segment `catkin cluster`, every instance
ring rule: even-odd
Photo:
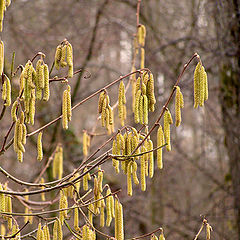
[[[135,103],[134,114],[135,122],[138,123],[144,124],[148,124],[148,111],[152,111],[152,113],[155,109],[155,105],[156,101],[154,93],[154,79],[152,73],[150,73],[150,76],[146,70],[141,76],[142,77],[138,77],[136,84],[135,93]]]
[[[41,59],[38,60],[36,66],[36,70],[35,70],[31,61],[29,60],[26,64],[21,74],[20,79],[20,95],[23,90],[23,95],[26,118],[25,120],[27,124],[28,123],[34,124],[35,110],[35,105],[36,99],[41,100],[48,101],[50,96],[49,81],[49,72],[48,65],[44,63],[42,55],[41,54]]]
[[[73,76],[73,52],[72,45],[65,39],[61,44],[57,46],[55,56],[55,66],[58,71],[60,67],[64,68],[64,67],[68,66],[68,78],[72,78]]]
[[[114,115],[112,107],[110,105],[110,99],[108,95],[106,90],[105,90],[100,93],[98,104],[98,113],[101,114],[101,121],[102,127],[106,127],[107,130],[110,135],[113,131],[114,133]]]
[[[68,208],[68,204],[67,197],[62,189],[60,192],[59,210],[60,209],[64,209]],[[59,212],[59,218],[62,225],[63,225],[64,219],[68,217],[67,212],[67,210],[63,210]]]
[[[124,126],[124,120],[125,120],[127,116],[126,111],[126,104],[125,87],[123,81],[121,81],[119,85],[118,96],[118,113],[120,121],[122,126]]]
[[[74,197],[74,193],[75,191],[79,192],[80,188],[80,181],[78,181],[74,183],[70,186],[66,188],[64,188],[64,192],[65,196],[69,197],[73,199]],[[79,173],[76,173],[76,174],[68,180],[71,182],[72,182],[77,178],[79,177]]]
[[[43,226],[43,229],[40,222],[38,225],[38,228],[36,238],[38,240],[50,240],[50,234],[49,229],[47,224]]]
[[[2,88],[2,98],[4,101],[4,105],[6,106],[10,106],[11,104],[11,83],[8,77],[4,74],[3,76],[4,82]]]
[[[0,32],[2,32],[3,28],[4,10],[5,12],[8,6],[9,7],[11,3],[11,0],[0,0]]]
[[[96,238],[96,234],[94,230],[91,230],[89,226],[88,225],[84,225],[82,228],[82,240],[95,240]]]
[[[83,190],[86,191],[88,190],[88,181],[91,180],[91,174],[89,172],[85,174],[84,174],[83,178]],[[88,171],[87,167],[84,169],[84,173],[86,172]]]
[[[137,175],[137,161],[140,160],[139,162],[141,168],[140,173],[141,184],[141,188],[144,192],[146,189],[146,176],[153,177],[154,173],[154,162],[153,147],[153,143],[150,138],[146,139],[143,145],[139,148],[136,148],[140,142],[145,136],[144,134],[138,133],[135,128],[131,128],[123,135],[119,132],[114,140],[113,139],[112,154],[113,154],[112,163],[117,173],[119,173],[119,162],[121,162],[121,167],[123,171],[127,176],[127,183],[128,195],[132,197],[132,180],[138,186],[139,182]],[[134,156],[130,154],[136,149]],[[115,159],[114,155],[117,156]]]
[[[60,179],[62,178],[63,170],[63,149],[61,145],[59,144],[56,148],[53,161],[53,165],[52,170],[53,178],[56,179],[56,178]]]
[[[23,161],[23,153],[25,152],[25,148],[24,146],[26,143],[27,130],[25,125],[24,122],[24,115],[23,110],[20,115],[20,119],[17,119],[15,126],[14,137],[14,150],[17,154],[18,161],[21,162]]]
[[[204,100],[205,102],[208,98],[208,87],[207,74],[204,68],[201,63],[202,62],[199,62],[196,67],[194,73],[194,108],[197,108],[198,106],[203,107],[204,105]]]
[[[0,193],[0,215],[2,211],[3,212],[12,213],[12,199],[10,195],[7,195],[3,193]],[[11,228],[12,230],[12,216],[8,215],[10,216],[4,216],[4,219],[7,220],[8,226],[9,231]],[[0,188],[1,192],[3,190],[8,190],[7,188],[7,184],[4,184],[4,187],[0,182]]]
[[[86,130],[84,130],[83,133],[83,155],[86,157],[88,154],[88,150],[89,152],[91,138],[90,135],[89,136]]]
[[[176,86],[175,104],[175,123],[176,127],[180,126],[181,122],[181,108],[185,107],[184,106],[184,102],[183,95],[181,91],[179,86]]]
[[[170,125],[174,123],[173,122],[171,114],[169,110],[170,109],[166,109],[165,113],[164,114],[164,134],[165,140],[167,144],[166,149],[168,150],[166,151],[171,151],[171,147],[170,134]]]
[[[72,121],[71,120],[72,115],[71,102],[71,89],[70,85],[68,85],[66,90],[64,90],[62,100],[62,123],[63,129],[68,129],[68,122]]]

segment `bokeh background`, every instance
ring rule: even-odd
[[[209,99],[202,109],[193,109],[193,74],[197,61],[192,62],[179,83],[185,99],[185,106],[182,112],[183,122],[179,128],[172,127],[172,152],[164,152],[164,167],[162,171],[156,170],[153,179],[147,181],[147,192],[142,192],[139,187],[134,187],[133,198],[126,195],[126,176],[122,174],[115,175],[110,162],[103,164],[105,181],[115,190],[123,188],[119,196],[124,207],[125,235],[127,239],[150,232],[159,227],[163,226],[166,239],[193,239],[199,228],[204,215],[213,228],[212,239],[221,240],[240,239],[240,140],[239,136],[240,120],[240,2],[236,0],[170,0],[166,1],[154,0],[141,0],[140,23],[145,25],[147,30],[146,45],[146,66],[153,72],[155,80],[156,109],[154,113],[150,113],[150,126],[154,123],[176,80],[184,65],[196,51],[199,55],[208,74],[209,84]],[[20,64],[25,65],[26,61],[40,51],[46,54],[45,62],[51,66],[54,60],[56,46],[65,38],[72,44],[74,52],[74,71],[83,68],[91,74],[90,78],[85,78],[89,73],[78,74],[69,80],[72,90],[73,105],[95,91],[121,76],[131,72],[133,36],[136,32],[136,12],[137,0],[67,0],[14,0],[4,15],[4,30],[1,37],[5,44],[5,73],[10,74],[10,68],[12,53],[16,53],[15,67]],[[36,136],[29,137],[23,164],[18,163],[12,147],[0,158],[1,166],[19,179],[26,181],[34,181],[59,141],[64,145],[64,175],[68,174],[82,162],[82,134],[84,129],[101,135],[92,139],[91,151],[96,150],[101,143],[109,137],[100,125],[97,112],[97,96],[75,110],[69,130],[63,131],[60,121],[50,127],[43,133],[44,160],[39,163],[36,159]],[[35,127],[28,126],[29,133],[61,114],[61,101],[64,84],[55,81],[51,86],[50,102],[37,102]],[[10,125],[10,113],[8,110],[0,122],[0,145]],[[134,122],[131,106],[131,88],[127,93],[127,124],[140,128]],[[18,95],[19,75],[13,78],[13,100]],[[109,90],[112,106],[117,100],[117,85]],[[24,206],[14,198],[14,212],[24,211]],[[66,70],[56,71],[55,68],[50,76],[65,76]],[[24,190],[24,187],[9,181],[9,186],[15,190]],[[115,109],[115,129],[121,126]],[[51,180],[50,167],[45,176],[46,182]],[[114,227],[101,229],[113,235]],[[24,233],[35,229],[36,225],[25,228]],[[66,240],[71,238],[69,232],[64,228]],[[0,173],[1,183],[7,179]],[[170,103],[170,110],[174,111],[174,104]],[[151,138],[156,142],[156,131]],[[112,147],[108,145],[99,154]],[[50,199],[54,196],[49,194],[46,198]],[[37,195],[30,199],[40,199]],[[24,223],[19,217],[19,223]],[[198,238],[204,239],[204,234]],[[58,205],[51,205],[49,209]]]

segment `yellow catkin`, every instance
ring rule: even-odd
[[[88,189],[88,182],[90,174],[88,173],[84,175],[83,178],[83,187],[84,191],[87,191]],[[84,171],[84,173],[89,169],[85,168]]]
[[[60,66],[60,64],[59,66],[60,62],[62,53],[62,46],[60,45],[58,46],[57,46],[55,54],[55,66],[58,71]]]
[[[67,115],[68,121],[71,121],[72,114],[71,103],[71,89],[70,85],[68,85],[67,90]]]
[[[4,239],[3,235],[4,237],[6,233],[6,229],[4,225],[2,224],[1,223],[0,234],[2,235],[1,239],[5,240]]]
[[[67,49],[66,60],[69,67],[68,70],[68,77],[71,78],[73,77],[73,54],[72,45],[69,43],[68,43],[67,47],[66,51]]]
[[[41,194],[41,200],[44,201],[46,200],[45,195],[45,194],[43,191]],[[41,177],[40,183],[43,184],[45,183],[44,179],[45,178]],[[41,189],[43,190],[44,188],[42,185]]]
[[[103,100],[102,108],[101,117],[101,121],[102,127],[105,127],[106,125],[106,116],[107,102],[107,97],[105,96]]]
[[[140,25],[138,28],[138,42],[140,46],[144,46],[145,44],[146,30],[145,26],[144,25]]]
[[[152,178],[154,174],[154,154],[152,150],[153,150],[153,142],[150,140],[148,140],[147,149],[147,151],[151,151],[152,152],[148,153],[149,159],[149,177]]]
[[[140,158],[141,170],[141,174],[140,172],[141,178],[141,190],[144,191],[146,190],[146,167],[145,154],[143,156],[142,154]],[[144,146],[142,146],[142,152],[146,152],[144,151],[146,150]]]
[[[141,51],[141,62],[140,67],[142,70],[145,66],[145,50],[142,46]]]
[[[33,126],[34,125],[35,111],[35,101],[36,103],[35,94],[35,89],[32,89],[31,92],[31,96],[29,110],[29,114],[30,122]]]
[[[18,101],[17,100],[13,103],[12,107],[11,112],[12,121],[15,122],[17,121],[17,116],[16,112],[18,105]]]
[[[123,218],[123,208],[121,203],[119,201],[118,204],[118,211],[117,216],[118,232],[118,236],[117,240],[123,240],[124,238],[124,233]]]
[[[171,147],[170,134],[170,124],[174,123],[173,122],[170,111],[167,109],[164,114],[164,134],[165,140],[167,144],[166,149],[168,150],[166,151],[171,151]]]
[[[163,130],[161,125],[160,125],[157,132],[157,147],[159,147],[163,145],[165,143]],[[163,168],[162,153],[162,148],[159,148],[157,151],[157,165],[159,169],[162,169]]]
[[[42,142],[42,132],[39,132],[37,142],[37,160],[40,161],[43,159],[43,155]]]
[[[148,176],[149,166],[149,155],[147,152],[145,155],[144,153],[145,161],[145,175]],[[141,148],[142,152],[144,152],[148,151],[148,143],[147,139],[144,143],[144,147]]]
[[[118,217],[119,213],[119,209],[118,211],[119,207],[119,202],[116,198],[115,201],[115,239],[118,240],[119,240],[119,221],[118,223],[119,219],[119,215]]]
[[[63,93],[62,104],[62,123],[63,129],[66,129],[64,130],[68,129],[68,105],[67,107],[68,99],[68,92],[66,89]]]
[[[22,141],[23,137],[23,124],[20,123],[18,128],[17,139],[17,144],[18,148],[21,152],[25,152],[25,149]]]
[[[155,110],[155,106],[154,108],[156,101],[156,100],[154,92],[154,80],[153,75],[151,72],[149,80],[147,84],[147,96],[149,100],[149,111],[153,112]]]
[[[5,211],[9,213],[12,213],[12,199],[10,195],[7,195],[5,199]],[[10,215],[7,219],[8,227],[9,230],[12,229],[12,218]]]
[[[74,228],[77,232],[79,229],[79,217],[78,206],[77,208],[75,204],[74,207],[75,205],[74,212]]]
[[[5,102],[6,101],[7,93],[7,85],[5,80],[2,87],[2,98]]]
[[[93,216],[94,208],[93,204],[90,204],[88,208],[88,219],[91,224],[93,223]]]
[[[200,102],[200,75],[201,63],[199,62],[196,67],[194,73],[194,108],[197,108]]]
[[[6,205],[5,204],[5,194],[4,193],[0,193],[0,212],[5,212]],[[0,185],[0,189],[2,192],[3,188],[2,184],[0,184]]]
[[[144,104],[143,100],[144,102],[143,97],[141,94],[139,101],[139,113],[140,123],[143,124],[144,124],[143,118],[144,116]]]
[[[141,96],[141,90],[138,90],[137,94],[136,92],[135,104],[134,115],[135,119],[135,123],[139,123],[140,122],[139,107],[140,100]]]
[[[203,66],[201,66],[200,71],[200,75],[199,80],[200,78],[199,85],[199,90],[200,94],[199,99],[199,106],[203,107],[204,105],[205,85],[204,83],[205,79],[204,80],[205,76],[205,70]]]
[[[185,107],[184,106],[183,96],[182,94],[179,86],[176,87],[175,103],[175,123],[176,127],[180,126],[181,122],[181,108]]]
[[[3,83],[6,83],[6,99],[5,99],[6,101],[4,105],[6,106],[10,106],[11,104],[11,83],[9,78],[4,74],[5,82]]]
[[[62,191],[61,189],[60,194],[59,209],[64,209],[68,207],[67,197],[65,195],[63,189]],[[67,216],[67,210],[62,210],[64,211],[60,211],[59,214],[59,218],[62,225],[63,225],[63,222],[64,220]]]
[[[109,108],[107,107],[105,111],[105,125],[107,129],[110,127],[109,119],[110,113],[109,112]]]
[[[3,41],[0,41],[0,76],[2,76],[4,65],[4,45]],[[2,7],[1,4],[2,2],[2,5],[4,1],[1,0],[0,3],[0,8]],[[1,8],[0,10],[0,15],[1,13]],[[1,15],[0,17],[0,22],[1,20]]]
[[[49,229],[47,223],[46,226],[45,224],[43,228],[45,239],[43,240],[50,240],[50,234]]]
[[[100,227],[104,227],[105,225],[105,211],[104,213],[105,208],[103,204],[101,204],[100,211]]]
[[[98,170],[98,187],[100,192],[104,191],[103,190],[102,186],[103,182],[103,172],[100,167]]]
[[[204,72],[204,100],[205,102],[208,98],[208,85],[207,74],[208,73]]]
[[[88,155],[88,135],[86,131],[84,131],[83,134],[83,155],[86,156]]]
[[[144,124],[148,124],[148,99],[146,95],[144,95],[143,98],[143,122]]]
[[[44,84],[43,95],[43,99],[44,101],[48,101],[50,96],[49,81],[49,72],[48,65],[46,64],[44,64]]]
[[[89,240],[90,238],[90,230],[88,226],[86,225],[84,225],[82,229],[82,240]]]
[[[104,101],[105,95],[105,91],[102,91],[99,96],[98,105],[98,113],[101,113],[102,111],[103,99]]]
[[[112,150],[112,154],[114,155],[118,155],[117,142],[116,140],[113,140]],[[119,161],[113,158],[112,159],[112,164],[115,169],[116,173],[119,173]]]
[[[106,193],[106,195],[109,195],[110,195],[110,196],[107,197],[106,200],[106,214],[107,212],[106,226],[109,227],[111,223],[112,219],[112,214],[111,209],[112,211],[111,205],[111,195],[109,194],[111,194],[111,189],[110,191],[109,187]]]
[[[132,196],[132,162],[129,162],[129,163],[127,167],[127,192],[129,196]]]
[[[139,183],[139,181],[137,175],[137,164],[134,160],[132,166],[132,170],[133,180],[136,185],[140,184]]]
[[[38,224],[37,237],[36,235],[37,240],[41,240],[41,234],[42,230],[41,227],[41,223]]]
[[[37,87],[39,87],[41,89],[45,88],[44,87],[44,68],[43,61],[40,59],[39,59],[36,66],[37,80],[36,78],[37,83]]]
[[[61,53],[60,66],[64,68],[65,67],[67,66],[67,62],[65,62],[66,53],[67,45],[64,45],[61,50]]]

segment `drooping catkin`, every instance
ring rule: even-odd
[[[98,105],[98,113],[102,113],[102,109],[103,101],[105,97],[106,94],[105,91],[102,91],[99,96]]]
[[[50,96],[49,81],[49,72],[48,65],[46,64],[44,64],[44,84],[43,95],[43,99],[44,101],[48,101]]]
[[[4,105],[6,106],[10,106],[11,104],[11,83],[9,78],[4,74],[4,78],[5,78],[4,84],[6,84],[6,99],[3,99],[6,101]]]
[[[139,106],[141,95],[141,90],[138,90],[136,94],[135,102],[135,106],[134,113],[135,123],[139,123],[140,121]]]
[[[132,162],[129,162],[127,168],[127,192],[129,196],[132,196]]]
[[[142,70],[145,66],[145,50],[142,46],[141,51],[141,62],[140,67]]]
[[[54,157],[53,161],[53,165],[52,170],[53,178],[57,178],[57,176],[59,180],[60,179],[62,178],[63,168],[63,149],[61,145],[59,144],[56,148]]]
[[[117,140],[113,140],[112,153],[114,155],[118,155],[118,149]],[[112,164],[115,169],[116,173],[119,173],[119,161],[113,158],[112,159]],[[120,152],[120,149],[119,150]]]
[[[43,131],[39,132],[37,142],[37,160],[40,161],[43,159],[43,155],[42,142],[42,132]]]
[[[159,237],[159,240],[165,240],[165,238],[163,232],[164,231],[162,231]]]
[[[63,68],[67,66],[67,62],[65,62],[66,55],[67,45],[64,45],[61,49],[61,53],[60,66]]]
[[[5,194],[4,193],[0,193],[0,212],[5,212],[6,207],[5,202]],[[0,185],[0,189],[2,192],[3,188],[3,187],[1,183]]]
[[[151,235],[151,240],[158,240],[158,237],[154,234]]]
[[[199,61],[195,69],[194,74],[194,108],[197,108],[200,102],[200,76],[201,64]]]
[[[79,229],[79,211],[77,206],[75,204],[74,207],[75,205],[74,212],[74,228],[77,232]]]
[[[28,112],[30,122],[33,126],[34,125],[35,111],[35,105],[36,101],[35,94],[35,89],[32,89],[31,92],[31,97],[29,107],[29,114]]]
[[[175,123],[176,127],[180,126],[181,122],[181,108],[185,107],[184,106],[183,94],[182,96],[182,94],[179,86],[176,86],[175,104]]]
[[[144,191],[146,190],[146,165],[145,154],[144,154],[140,156],[140,161],[141,169],[140,173],[141,177],[141,190]],[[146,150],[146,149],[143,145],[142,147],[142,152],[145,152]]]
[[[70,85],[68,85],[67,90],[67,114],[68,122],[71,121],[72,114],[71,103],[71,89]]]
[[[111,191],[109,187],[106,193],[106,195],[109,195],[111,196],[108,196],[106,199],[106,214],[107,212],[106,226],[109,227],[111,223],[112,219],[112,213],[111,202],[111,198],[112,196],[110,195],[111,193]]]
[[[167,144],[166,149],[168,150],[166,151],[171,151],[171,147],[170,134],[170,124],[174,123],[173,122],[170,111],[167,108],[164,114],[164,134],[165,140]]]
[[[143,118],[144,116],[144,104],[143,100],[144,102],[143,97],[141,94],[139,101],[139,115],[140,123],[143,124],[144,124]]]
[[[115,204],[119,204],[118,205],[117,211],[118,209],[117,216],[117,222],[118,228],[117,226],[118,231],[116,240],[117,239],[118,240],[123,240],[124,238],[124,227],[123,222],[124,224],[123,219],[123,209],[122,205],[118,200],[117,203],[115,201]],[[116,217],[115,219],[115,225],[116,223]]]
[[[146,33],[146,29],[144,25],[141,24],[138,28],[138,44],[143,47],[145,44]]]
[[[148,99],[146,95],[143,95],[143,122],[144,124],[148,124]]]
[[[157,132],[157,147],[159,147],[163,145],[165,143],[163,130],[161,125],[160,124]],[[157,151],[157,165],[159,169],[162,169],[163,168],[162,153],[162,148],[159,148]]]
[[[206,223],[206,240],[210,240],[211,236],[212,227],[211,227],[209,223]]]
[[[105,206],[104,199],[101,200],[100,213],[100,227],[104,227],[105,225]]]
[[[137,185],[139,184],[139,181],[137,175],[137,163],[134,161],[133,160],[132,169],[133,182]]]
[[[88,180],[92,179],[91,178],[91,176],[89,172],[83,176],[83,187],[84,191],[87,191],[88,189]],[[84,170],[84,173],[88,171],[88,170],[86,167]]]
[[[200,94],[199,99],[199,106],[202,107],[204,106],[205,90],[205,78],[204,80],[205,76],[205,70],[203,66],[202,65],[200,69],[200,73],[199,90]]]
[[[89,240],[90,238],[90,231],[89,227],[85,224],[82,228],[82,240]]]
[[[61,57],[62,53],[62,46],[60,45],[58,45],[56,49],[55,56],[55,66],[57,70],[59,70]]]
[[[68,101],[68,91],[66,90],[65,89],[63,93],[62,104],[62,123],[63,129],[66,129],[64,130],[68,129],[68,103],[67,105]]]
[[[107,97],[105,96],[103,100],[102,108],[101,117],[101,121],[102,127],[105,127],[106,125],[106,116],[107,102]]]
[[[153,150],[153,142],[150,140],[148,140],[147,145],[147,151],[151,151],[152,152],[148,153],[149,159],[149,177],[152,178],[154,174],[154,154],[152,150]]]
[[[3,41],[0,41],[0,76],[2,76],[4,65],[4,45]],[[0,15],[1,13],[1,7],[2,7],[0,2]],[[1,15],[0,17],[0,22],[1,20]],[[1,0],[1,2],[5,2],[3,1]]]
[[[88,135],[86,131],[84,131],[83,134],[83,155],[86,156],[88,155]]]
[[[68,42],[66,51],[67,51],[66,55],[66,59],[68,66],[68,77],[71,78],[73,77],[73,54],[72,45]]]
[[[66,195],[65,196],[63,189],[62,191],[61,189],[60,194],[59,209],[64,209],[68,208],[68,203]],[[59,214],[59,218],[62,225],[63,225],[63,222],[64,220],[67,216],[67,210],[62,210],[64,211],[60,211]]]
[[[5,202],[5,212],[12,213],[12,199],[10,195],[6,195]],[[7,218],[8,228],[9,230],[12,229],[12,216],[8,216]]]
[[[18,106],[18,100],[15,100],[15,101],[12,106],[11,113],[12,121],[15,122],[17,121],[17,115],[16,111]]]

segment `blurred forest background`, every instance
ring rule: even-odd
[[[126,238],[142,235],[163,225],[166,239],[193,239],[201,224],[201,220],[205,215],[213,228],[212,239],[221,240],[240,239],[240,110],[240,0],[170,0],[166,1],[154,0],[141,0],[140,22],[146,26],[147,31],[146,48],[146,66],[153,72],[156,84],[155,93],[157,100],[155,113],[150,113],[150,127],[155,121],[175,82],[178,75],[189,58],[196,52],[200,55],[208,75],[209,83],[209,99],[202,109],[193,109],[193,73],[197,62],[192,63],[185,73],[180,85],[185,101],[185,106],[182,113],[184,123],[178,128],[172,127],[172,152],[164,152],[164,170],[156,171],[153,179],[147,181],[147,192],[141,192],[139,187],[135,187],[133,198],[126,195],[126,176],[113,174],[111,162],[104,164],[105,180],[114,190],[121,188],[120,198],[124,207],[125,229]],[[17,52],[15,65],[24,64],[39,51],[46,54],[45,62],[52,66],[56,47],[65,37],[72,44],[74,53],[74,71],[83,68],[91,73],[91,78],[84,78],[88,73],[77,75],[70,80],[73,104],[122,75],[131,71],[132,49],[133,35],[136,31],[136,0],[40,0],[36,1],[24,0],[14,0],[5,15],[2,39],[5,44],[5,73],[10,73],[10,68],[12,53]],[[0,158],[2,167],[23,181],[34,181],[59,141],[64,145],[64,176],[76,168],[82,160],[82,130],[101,134],[106,132],[97,120],[97,98],[94,98],[75,110],[69,130],[63,131],[60,122],[51,126],[43,133],[44,160],[39,163],[36,159],[36,135],[28,138],[23,164],[18,163],[12,147]],[[37,103],[36,123],[34,127],[29,126],[29,132],[53,119],[61,113],[61,101],[63,86],[57,82],[51,85],[51,97],[48,103]],[[9,111],[1,121],[0,139],[2,144],[3,138],[9,128],[10,116]],[[127,124],[135,126],[131,109],[130,89],[127,94],[128,117]],[[108,136],[93,137],[91,150],[96,149]],[[112,106],[117,100],[117,85],[109,90]],[[13,99],[18,94],[19,76],[13,78]],[[16,202],[14,212],[24,211],[24,207]],[[24,190],[18,186],[10,181],[9,186],[15,190]],[[67,71],[58,72],[54,69],[52,75],[64,76]],[[45,181],[52,180],[49,170]],[[0,179],[3,183],[7,179],[1,175]],[[116,117],[116,129],[120,126]],[[110,232],[114,230],[107,228],[103,231]],[[156,135],[151,137],[156,143]],[[174,109],[173,103],[169,108]],[[203,235],[198,239],[204,239]]]

